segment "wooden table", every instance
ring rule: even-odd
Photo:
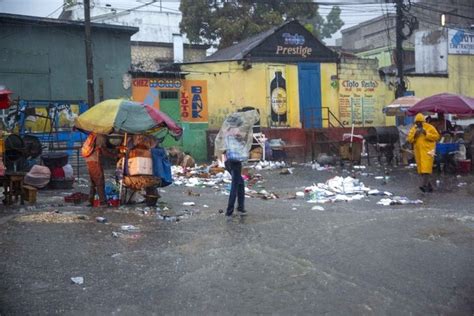
[[[5,205],[9,205],[13,204],[13,199],[16,204],[18,201],[18,197],[20,200],[20,204],[23,205],[24,203],[22,191],[23,183],[24,178],[26,174],[25,172],[11,172],[7,171],[4,176],[0,176],[0,183],[4,189],[4,197],[3,202]]]

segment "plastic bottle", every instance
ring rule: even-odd
[[[93,204],[94,207],[98,207],[100,206],[100,202],[99,195],[97,194],[95,194]]]

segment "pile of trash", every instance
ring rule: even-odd
[[[253,168],[256,170],[273,170],[283,168],[287,168],[288,166],[288,164],[283,161],[260,161],[252,165],[249,165],[249,168]]]
[[[174,181],[173,183],[179,186],[183,185],[189,187],[214,187],[218,184],[223,183],[226,179],[230,184],[231,178],[229,173],[225,171],[225,169],[221,167],[211,166],[201,165],[203,166],[197,166],[194,168],[184,168],[180,166],[172,166],[172,172]]]
[[[383,192],[376,189],[371,189],[367,187],[358,179],[349,176],[345,177],[336,176],[328,180],[324,183],[313,184],[313,186],[307,187],[305,189],[305,194],[308,203],[328,203],[332,202],[360,200],[370,195],[377,195],[392,196],[391,192]]]

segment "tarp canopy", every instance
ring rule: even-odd
[[[167,128],[169,132],[173,137],[178,138],[182,135],[182,128],[176,124],[173,120],[164,113],[148,105],[137,102],[119,99],[109,99],[97,104],[76,118],[75,125],[79,129],[90,132],[94,132],[100,134],[109,134],[112,132],[122,132],[134,134],[148,133],[151,134],[163,128]]]

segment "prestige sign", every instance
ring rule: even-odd
[[[276,50],[276,55],[287,55],[285,56],[293,55],[300,56],[304,58],[311,55],[313,50],[312,48],[307,46],[302,46],[305,44],[305,40],[304,36],[300,35],[297,33],[293,34],[287,33],[283,33],[282,36],[284,40],[283,45],[277,45]]]

